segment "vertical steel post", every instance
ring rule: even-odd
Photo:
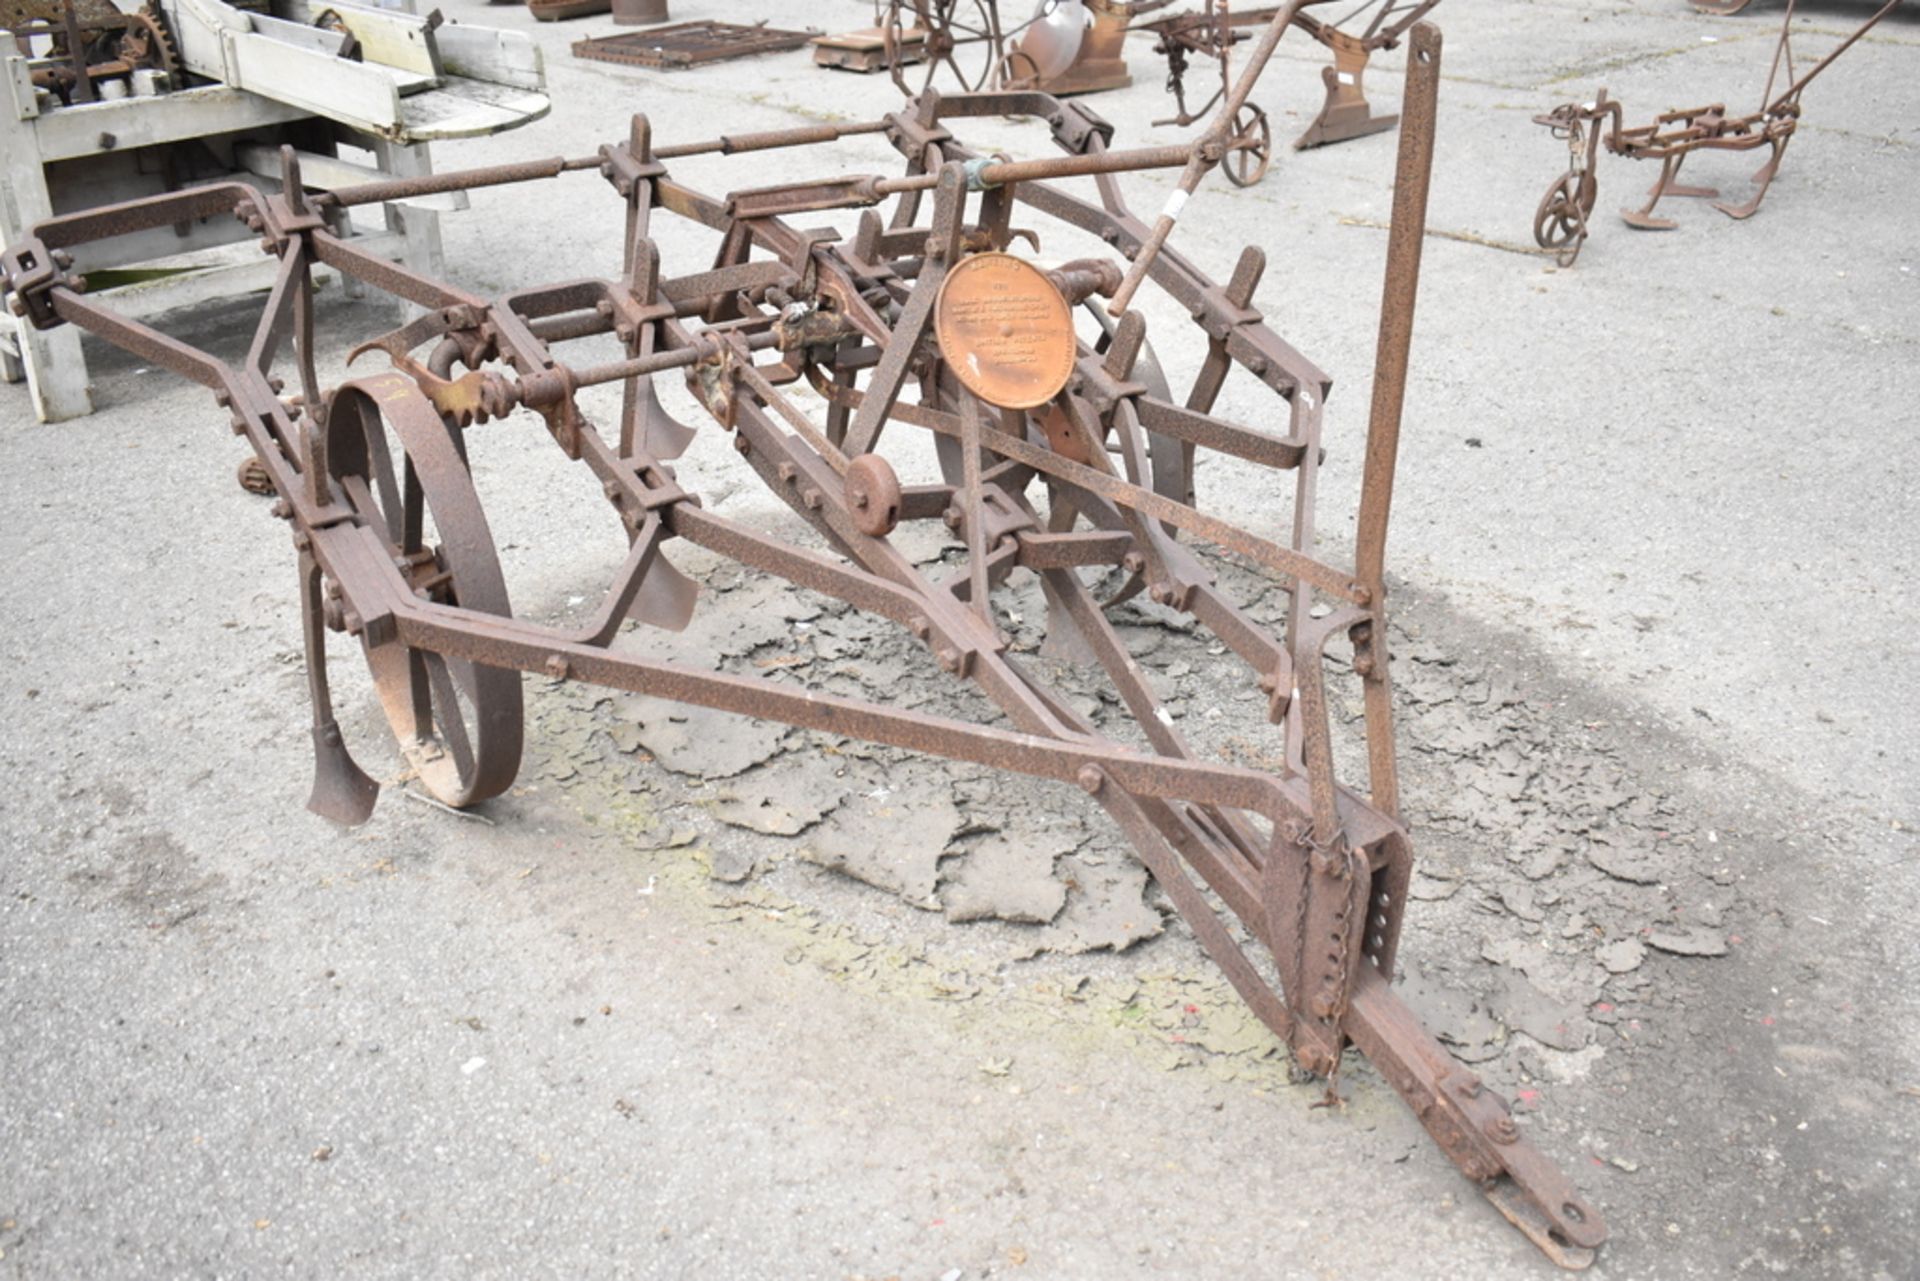
[[[1356,546],[1356,578],[1372,592],[1375,606],[1383,597],[1384,552],[1405,392],[1432,161],[1442,39],[1438,28],[1424,23],[1415,28],[1411,40],[1380,323],[1374,382]]]

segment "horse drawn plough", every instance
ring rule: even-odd
[[[1305,10],[1329,0],[1312,0],[1296,7],[1291,22],[1333,53],[1335,62],[1321,70],[1326,95],[1319,113],[1292,145],[1302,150],[1393,129],[1397,115],[1375,115],[1364,93],[1364,73],[1373,53],[1398,47],[1401,40],[1440,0],[1366,0],[1337,19],[1321,19]],[[1177,114],[1156,124],[1188,125],[1207,116],[1232,82],[1232,49],[1270,23],[1280,7],[1236,8],[1226,0],[1205,0],[1205,9],[1153,20],[1140,26],[1156,35],[1155,49],[1168,61],[1167,89],[1175,96]],[[1263,109],[1251,103],[1243,105],[1238,132],[1260,139],[1263,145],[1250,150],[1259,161],[1227,174],[1237,185],[1250,185],[1265,174],[1271,155],[1271,126]],[[1220,66],[1220,84],[1211,97],[1194,109],[1187,105],[1185,78],[1191,60],[1211,60]]]
[[[1554,253],[1561,266],[1572,266],[1590,232],[1589,219],[1597,202],[1599,149],[1630,159],[1659,160],[1662,169],[1642,208],[1620,210],[1623,221],[1639,230],[1671,230],[1678,224],[1653,212],[1667,196],[1704,198],[1732,219],[1745,220],[1758,211],[1800,122],[1803,91],[1823,72],[1902,2],[1888,0],[1836,47],[1803,72],[1796,70],[1792,41],[1796,0],[1788,0],[1759,109],[1749,114],[1729,114],[1724,103],[1662,113],[1648,126],[1624,127],[1622,104],[1601,88],[1591,103],[1566,103],[1534,119],[1568,145],[1568,170],[1550,185],[1536,209],[1533,229],[1537,245]],[[1721,201],[1715,188],[1679,184],[1680,166],[1694,153],[1706,151],[1752,151],[1768,148],[1768,160],[1752,176],[1754,191],[1741,205]],[[1736,13],[1742,2],[1707,11]],[[1776,96],[1773,89],[1784,69],[1786,84]]]

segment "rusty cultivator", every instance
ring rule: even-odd
[[[1556,1262],[1581,1267],[1607,1236],[1600,1214],[1526,1137],[1503,1100],[1445,1051],[1390,987],[1413,863],[1399,809],[1383,566],[1434,137],[1441,36],[1423,25],[1412,36],[1354,564],[1332,564],[1316,551],[1314,504],[1328,376],[1268,327],[1253,302],[1265,257],[1250,246],[1222,285],[1165,245],[1183,198],[1233,147],[1232,101],[1195,145],[1123,151],[1093,112],[1028,91],[921,97],[884,119],[657,146],[644,116],[598,153],[303,193],[291,151],[281,194],[229,182],[43,221],[3,255],[12,306],[38,327],[74,324],[209,388],[272,485],[297,557],[316,763],[310,808],[344,824],[367,819],[379,788],[351,757],[330,703],[327,631],[357,640],[402,753],[441,802],[464,808],[501,794],[516,777],[523,736],[521,672],[633,691],[1072,784],[1108,813],[1238,992],[1309,1073],[1334,1075],[1349,1044],[1366,1056],[1458,1168]],[[690,621],[699,588],[671,562],[676,539],[877,614],[918,640],[941,671],[990,698],[1002,719],[980,724],[621,651],[622,623],[677,631]],[[373,257],[330,229],[343,208],[435,192],[560,179],[578,170],[604,178],[626,207],[624,271],[482,297]],[[567,629],[515,617],[467,450],[535,422],[592,474],[623,529],[625,558],[590,621]],[[245,362],[233,366],[90,301],[72,257],[96,240],[218,214],[243,219],[280,267]],[[1136,594],[1192,619],[1240,657],[1287,749],[1275,772],[1202,758],[1188,745],[1121,642],[1106,609]],[[828,549],[819,552],[708,512],[670,466],[698,435],[664,410],[653,380],[679,374],[734,452]],[[1024,573],[1043,587],[1050,630],[1105,669],[1131,722],[1122,741],[1096,728],[1011,651],[996,622],[994,592]],[[904,171],[705,194],[674,177],[676,159],[827,143],[853,134],[882,136],[906,158]],[[327,386],[315,364],[313,268],[321,264],[418,305],[423,315],[355,350],[387,362]],[[1272,469],[1291,535],[1278,542],[1197,509],[1195,461],[1204,454]],[[1152,354],[1134,292],[1147,281],[1194,320],[1208,345],[1191,383],[1176,391]],[[1289,598],[1282,632],[1270,635],[1224,592],[1194,544],[1208,543],[1267,573]],[[979,156],[953,130],[980,115],[1045,121],[1062,155],[1020,162]],[[1367,778],[1344,784],[1335,774],[1330,689],[1351,679],[1362,689]],[[652,229],[669,217],[711,230],[720,245],[713,267],[678,275],[664,269]],[[1184,165],[1180,193],[1151,226],[1128,210],[1117,174]],[[964,568],[932,578],[894,543],[894,530],[929,522],[965,550]],[[1029,214],[1086,243],[1088,254],[1043,266],[1012,251]],[[1271,423],[1246,425],[1211,412],[1235,370],[1273,393]],[[581,390],[618,385],[625,395],[617,429],[603,431],[580,407]],[[607,363],[568,363],[565,343],[611,333],[625,352]],[[893,462],[932,445],[944,481],[902,485]],[[787,390],[804,381],[826,401],[816,420]],[[1071,194],[1054,179],[1093,176],[1097,199]],[[854,225],[821,229],[832,210]]]
[[[1640,230],[1671,230],[1678,224],[1652,211],[1667,196],[1706,198],[1729,217],[1742,221],[1757,212],[1799,123],[1802,93],[1815,78],[1902,2],[1888,0],[1845,40],[1804,72],[1795,74],[1791,27],[1797,0],[1789,0],[1759,110],[1749,115],[1728,115],[1724,103],[1659,114],[1651,125],[1624,129],[1622,104],[1601,89],[1592,103],[1566,103],[1534,119],[1568,145],[1568,170],[1550,185],[1536,209],[1533,234],[1541,248],[1554,252],[1561,267],[1573,265],[1589,233],[1589,220],[1597,200],[1597,161],[1600,147],[1629,159],[1659,160],[1663,166],[1644,207],[1620,210],[1623,221]],[[1684,160],[1698,150],[1746,151],[1770,148],[1769,158],[1753,176],[1754,190],[1747,203],[1736,205],[1719,200],[1718,189],[1678,184],[1677,177]],[[1777,96],[1772,92],[1783,68],[1788,82]],[[1736,12],[1736,7],[1712,12]]]

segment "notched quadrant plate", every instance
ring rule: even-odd
[[[935,329],[942,358],[971,392],[995,406],[1025,410],[1044,404],[1060,392],[1070,377],[1077,352],[1070,306],[1045,274],[1024,259],[1001,252],[984,252],[966,257],[946,276],[936,303]]]

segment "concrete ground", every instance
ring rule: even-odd
[[[344,832],[302,810],[309,773],[293,565],[278,525],[230,479],[237,452],[204,393],[91,342],[101,412],[80,424],[35,425],[19,388],[0,391],[5,736],[0,750],[0,1269],[10,1276],[615,1274],[660,1277],[1546,1276],[1550,1267],[1452,1170],[1377,1076],[1350,1060],[1341,1108],[1319,1108],[1077,794],[790,735],[740,747],[738,772],[677,750],[731,751],[736,731],[698,719],[671,744],[630,726],[646,709],[530,679],[530,754],[520,787],[465,819],[386,792],[372,823]],[[1920,190],[1912,75],[1920,18],[1897,14],[1814,88],[1780,180],[1749,223],[1677,200],[1678,231],[1636,234],[1612,216],[1653,174],[1604,156],[1596,235],[1571,271],[1528,253],[1532,207],[1564,156],[1530,116],[1606,85],[1635,123],[1673,106],[1758,100],[1779,2],[1716,20],[1674,1],[1454,3],[1443,7],[1445,86],[1393,542],[1407,809],[1423,870],[1406,926],[1407,997],[1464,1059],[1517,1100],[1531,1135],[1607,1213],[1614,1234],[1594,1272],[1611,1277],[1908,1277],[1919,1232],[1919,771],[1913,432],[1920,423],[1920,283],[1898,213]],[[1260,307],[1334,379],[1321,521],[1328,556],[1344,555],[1368,395],[1394,145],[1377,138],[1294,155],[1246,192],[1212,181],[1189,206],[1179,246],[1219,275],[1249,240],[1269,253]],[[605,20],[536,26],[518,9],[461,2],[452,17],[532,29],[548,54],[553,115],[517,134],[442,148],[439,167],[590,150],[644,109],[662,142],[877,113],[893,102],[887,81],[818,72],[798,53],[667,75],[577,61],[566,48]],[[520,613],[551,619],[590,606],[621,552],[591,491],[519,420],[477,436],[476,462]],[[618,270],[618,205],[590,178],[478,194],[445,224],[450,274],[478,292]],[[715,662],[801,652],[811,680],[848,678],[941,699],[935,680],[892,680],[905,648],[830,610],[684,557],[705,580]],[[916,798],[899,840],[936,836],[915,881],[819,854],[862,796],[892,787]],[[1129,641],[1193,725],[1240,690],[1152,613],[1128,615]],[[893,166],[871,143],[683,168],[709,190]],[[714,509],[791,528],[708,431],[680,469]],[[1133,41],[1134,88],[1091,100],[1129,142],[1173,142],[1157,58]],[[1318,49],[1291,39],[1259,94],[1287,138],[1316,106]],[[1264,481],[1218,464],[1200,474],[1202,502],[1265,529],[1286,518]],[[997,832],[996,858],[1043,848],[1037,912],[969,879]],[[402,781],[362,680],[343,679],[343,722],[369,769]],[[331,297],[321,307],[330,367],[392,312]],[[170,330],[238,356],[250,317],[240,304],[168,319]],[[1829,46],[1865,5],[1806,4],[1806,50]],[[687,3],[674,14],[798,22],[795,5]],[[1740,194],[1754,157],[1709,155],[1689,175]],[[1166,363],[1190,368],[1196,346],[1157,305],[1148,314]],[[1036,131],[996,124],[978,135],[1018,155],[1042,154]],[[711,243],[662,233],[669,261],[696,270]],[[806,7],[819,26],[858,24],[864,4]],[[1397,98],[1397,53],[1368,82],[1377,104]],[[1130,178],[1136,206],[1158,208],[1168,177]],[[1225,407],[1253,422],[1269,410],[1247,385]]]

